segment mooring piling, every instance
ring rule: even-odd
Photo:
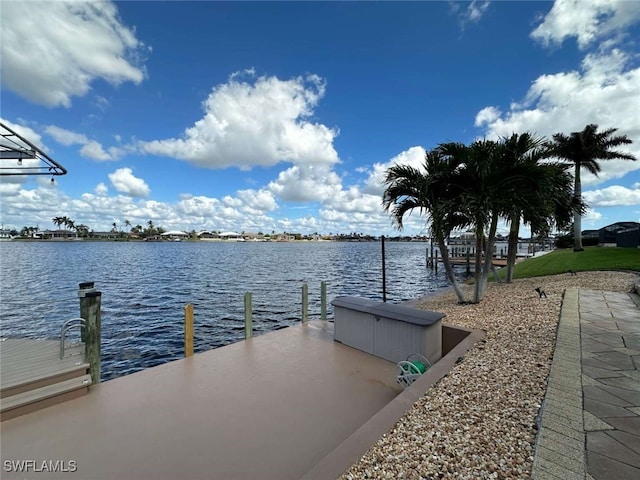
[[[326,321],[327,319],[327,286],[325,281],[321,281],[321,320]]]
[[[304,324],[308,321],[308,285],[307,283],[303,283],[302,288],[302,317],[301,319]]]
[[[184,316],[185,320],[184,325],[184,352],[185,357],[193,356],[194,352],[194,309],[193,304],[190,303],[184,306]]]
[[[87,320],[88,316],[88,309],[89,303],[83,300],[87,292],[95,291],[94,282],[79,282],[78,296],[80,305],[80,318]],[[80,329],[81,335],[81,341],[86,343],[86,329],[85,325],[81,325]]]
[[[85,349],[85,361],[89,363],[90,367],[90,374],[94,385],[100,383],[101,357],[101,292],[93,290],[84,292],[84,296],[80,297],[81,305],[81,312],[85,313]]]
[[[248,339],[252,337],[253,330],[252,323],[252,296],[251,292],[246,292],[244,295],[244,305],[245,327],[245,339]]]

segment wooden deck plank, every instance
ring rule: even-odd
[[[54,340],[23,339],[5,338],[0,343],[0,390],[5,391],[22,384],[26,384],[68,373],[75,370],[81,371],[86,369],[88,365],[84,362],[83,345],[73,345],[68,348],[63,359],[59,358],[60,341]]]
[[[20,406],[26,405],[77,389],[87,387],[91,385],[91,378],[88,373],[80,377],[76,377],[53,385],[49,385],[5,398],[0,399],[0,412],[4,412]]]

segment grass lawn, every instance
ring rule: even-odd
[[[515,265],[514,278],[526,278],[566,273],[570,270],[577,271],[617,270],[640,271],[640,249],[608,247],[586,247],[583,252],[575,252],[571,249],[558,249],[542,256],[528,259]],[[506,269],[501,269],[500,274],[503,279],[506,274]]]

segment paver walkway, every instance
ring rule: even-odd
[[[584,401],[584,424],[586,435],[587,472],[596,480],[613,479],[640,479],[640,310],[628,294],[581,290],[579,302],[582,343],[582,377]]]
[[[537,480],[555,479],[636,480],[640,478],[640,302],[630,294],[587,290],[568,289],[564,297],[555,352],[542,412],[532,477]]]

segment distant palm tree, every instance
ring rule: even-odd
[[[59,228],[64,222],[64,218],[62,217],[55,217],[51,219],[54,225]]]
[[[589,124],[581,132],[574,132],[567,136],[561,133],[553,134],[553,140],[549,145],[553,156],[569,162],[575,166],[575,174],[574,195],[577,200],[581,200],[582,196],[581,177],[581,168],[585,168],[591,173],[597,176],[601,169],[598,160],[624,159],[633,161],[637,159],[630,154],[613,150],[613,148],[625,144],[633,143],[626,135],[612,136],[618,128],[612,128],[599,132],[597,124]],[[574,251],[583,251],[581,232],[581,212],[576,211],[574,215]]]
[[[81,237],[87,237],[89,232],[89,229],[87,225],[81,224],[75,226],[77,234],[78,235]]]

